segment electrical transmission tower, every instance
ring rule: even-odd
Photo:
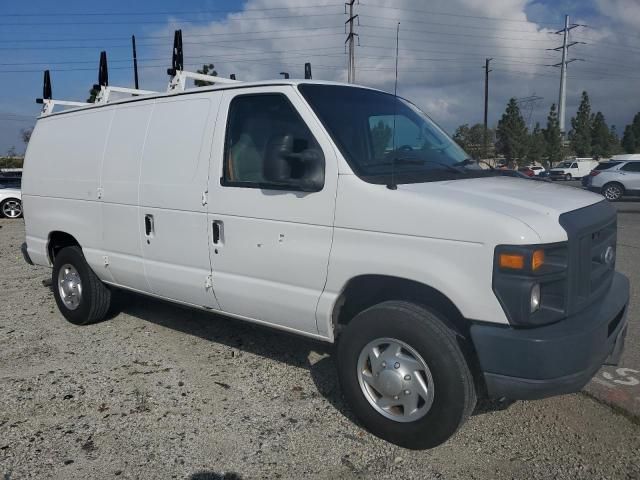
[[[356,70],[355,61],[355,38],[358,37],[358,41],[359,43],[359,38],[358,34],[354,32],[354,23],[357,19],[359,26],[359,16],[354,13],[354,4],[358,1],[358,5],[360,0],[350,0],[349,2],[345,3],[345,15],[347,12],[347,5],[349,8],[349,12],[348,10],[349,17],[345,24],[345,33],[347,33],[347,24],[349,25],[348,32],[345,44],[348,44],[348,83],[355,83]]]
[[[562,62],[550,66],[561,68],[561,75],[559,96],[558,109],[559,125],[563,139],[566,139],[565,126],[566,102],[567,65],[575,61],[583,61],[583,59],[568,59],[568,52],[569,48],[578,44],[584,44],[584,42],[575,41],[571,42],[569,37],[571,30],[584,25],[576,24],[570,24],[569,19],[569,15],[565,15],[565,24],[564,28],[554,33],[563,35],[563,45],[559,47],[547,50],[562,51]]]
[[[531,130],[533,114],[539,105],[541,100],[543,100],[543,97],[538,96],[534,93],[533,95],[516,99],[516,102],[520,109],[526,121],[527,127]]]
[[[484,112],[483,135],[483,154],[485,159],[488,158],[488,107],[489,85],[489,74],[492,70],[490,68],[490,63],[494,58],[486,58],[484,67],[485,73],[485,81],[484,104]]]

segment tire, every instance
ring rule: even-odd
[[[7,198],[0,203],[0,217],[12,218],[20,218],[23,216],[22,205],[21,200],[14,198]]]
[[[338,378],[344,397],[363,426],[378,437],[400,446],[411,449],[424,449],[436,447],[449,439],[466,420],[474,409],[477,400],[473,377],[454,333],[437,314],[419,305],[402,301],[387,301],[374,306],[358,314],[347,326],[338,340],[337,351]],[[427,385],[427,395],[422,394],[422,407],[419,400],[413,413],[407,413],[403,407],[391,406],[386,410],[374,405],[376,397],[384,402],[394,402],[404,395],[409,395],[416,385]],[[368,354],[370,345],[390,341],[389,347],[381,352],[375,369]],[[404,382],[412,371],[411,358],[425,362],[427,369],[412,377],[413,383]],[[399,356],[393,356],[394,366],[390,362],[380,363],[380,358],[390,358],[389,349],[396,350],[398,345],[402,346]],[[378,383],[375,388],[362,379],[366,370],[366,377]],[[422,382],[415,380],[422,376]]]
[[[570,173],[566,173],[568,174],[565,174],[564,179],[566,181],[571,181],[572,179],[572,175]]]
[[[99,279],[87,263],[79,246],[65,247],[55,256],[52,274],[52,286],[56,302],[61,313],[70,322],[77,325],[86,325],[103,320],[108,313],[111,301],[111,291]]]
[[[615,182],[611,182],[606,184],[602,187],[601,193],[607,200],[612,201],[616,201],[620,199],[624,194],[624,187],[619,183]]]

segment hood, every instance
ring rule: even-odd
[[[566,233],[557,220],[560,214],[603,201],[601,196],[570,187],[543,182],[505,177],[492,177],[398,185],[397,190],[390,190],[386,186],[366,183],[351,173],[339,177],[335,227],[347,228],[471,243],[492,245],[501,244],[526,244],[559,242],[567,239]]]
[[[416,194],[438,194],[463,208],[463,205],[486,209],[519,220],[533,229],[544,243],[566,240],[566,234],[559,224],[559,216],[563,213],[582,208],[603,201],[602,196],[576,188],[544,182],[506,177],[483,178],[432,183],[399,185],[399,189]]]

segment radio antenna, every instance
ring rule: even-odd
[[[397,190],[397,185],[395,181],[396,146],[396,126],[397,104],[398,101],[397,96],[398,74],[399,39],[399,34],[400,22],[397,23],[396,40],[395,74],[394,95],[394,106],[392,140],[392,147],[393,157],[391,163],[391,180],[387,187],[389,190]]]

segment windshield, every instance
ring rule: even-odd
[[[475,163],[469,160],[469,156],[445,133],[412,103],[393,95],[367,89],[332,85],[301,84],[299,89],[325,126],[340,150],[356,174],[365,180],[374,183],[382,183],[392,176],[397,183],[411,183],[448,178],[468,178],[467,166],[471,165],[479,170]]]
[[[560,168],[571,168],[572,164],[571,162],[564,162],[559,165]]]

